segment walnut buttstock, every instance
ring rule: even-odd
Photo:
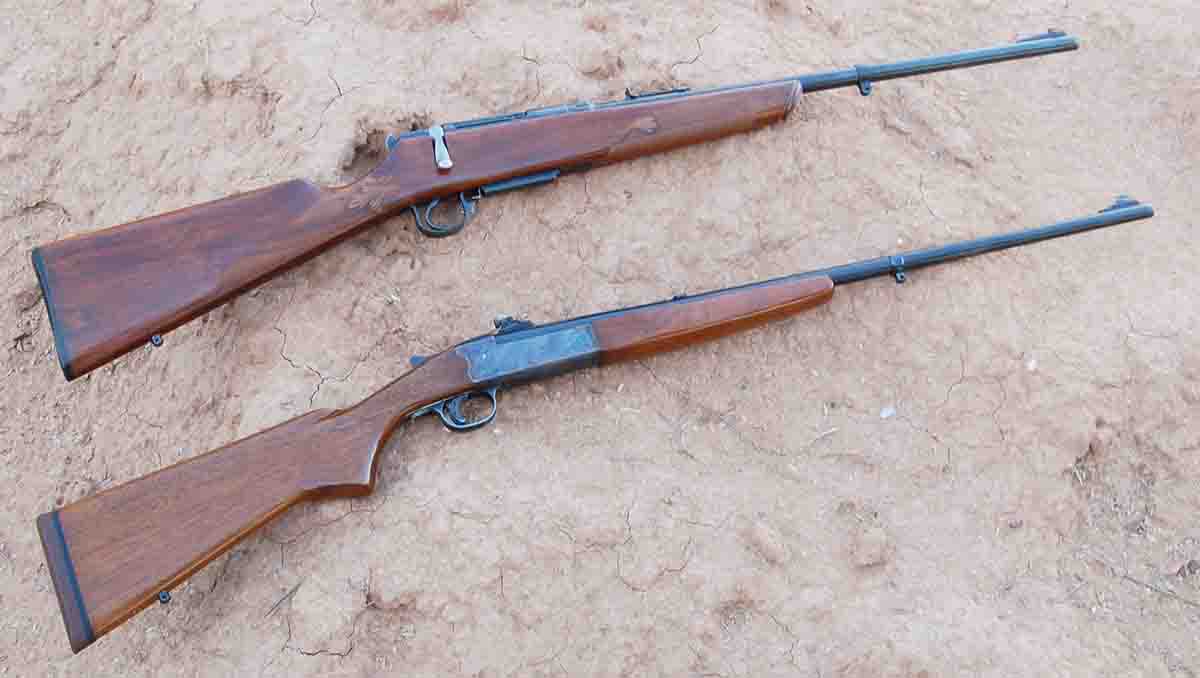
[[[363,495],[373,491],[377,454],[399,423],[420,410],[491,387],[505,386],[585,367],[665,352],[742,330],[813,307],[830,299],[835,285],[828,276],[794,276],[546,325],[471,339],[433,357],[351,409],[313,411],[265,431],[39,516],[37,524],[72,649],[78,652],[106,634],[276,516],[299,502],[321,497]],[[555,337],[585,338],[584,344],[557,341]]]
[[[46,303],[60,364],[67,379],[78,377],[176,327],[315,254],[355,229],[371,215],[346,203],[346,190],[322,188],[304,180],[296,180],[48,244],[33,250],[33,261]]]
[[[77,653],[137,613],[276,516],[299,502],[329,496],[358,496],[373,490],[377,455],[397,424],[415,409],[465,388],[468,383],[462,359],[450,352],[434,358],[349,410],[316,410],[262,432],[39,516],[38,528],[72,649]]]
[[[342,187],[321,187],[304,180],[295,180],[37,247],[33,259],[46,304],[60,362],[66,379],[74,379],[175,328],[312,257],[375,222],[433,198],[443,198],[552,170],[565,171],[612,163],[751,130],[785,118],[800,90],[795,82],[785,81],[664,99],[635,100],[621,106],[518,118],[499,124],[457,127],[444,132],[444,142],[454,162],[450,169],[436,166],[431,138],[422,134],[401,136],[376,168],[359,180]]]

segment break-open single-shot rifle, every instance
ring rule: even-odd
[[[1079,46],[1074,38],[1054,31],[1005,45],[932,57],[699,91],[682,89],[646,94],[626,93],[625,100],[565,105],[442,125],[387,138],[385,157],[369,174],[345,186],[325,187],[298,179],[39,246],[31,254],[43,294],[60,364],[67,380],[76,378],[146,343],[161,344],[161,335],[310,258],[377,221],[411,209],[421,233],[440,237],[459,231],[475,214],[477,201],[487,195],[549,183],[564,174],[752,130],[786,118],[800,94],[853,86],[868,95],[874,82],[1074,50]],[[434,210],[440,200],[456,200],[457,218],[441,224]]]
[[[72,649],[77,653],[154,601],[169,601],[169,591],[258,528],[299,502],[337,496],[362,496],[373,492],[378,455],[401,423],[430,413],[454,431],[472,430],[491,422],[497,413],[497,390],[521,383],[680,348],[800,312],[829,300],[838,286],[889,274],[902,283],[908,272],[937,263],[1151,217],[1151,207],[1123,197],[1099,214],[1037,228],[854,263],[542,325],[508,318],[497,321],[495,332],[468,340],[432,356],[414,360],[410,371],[351,408],[314,410],[262,432],[41,515],[36,521]]]

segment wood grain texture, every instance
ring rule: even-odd
[[[834,284],[827,276],[806,277],[789,277],[701,295],[670,304],[665,308],[652,306],[596,320],[592,325],[601,349],[601,363],[609,363],[638,358],[738,332],[763,323],[800,312],[827,301],[833,296]]]
[[[662,151],[760,127],[786,117],[800,91],[796,82],[776,82],[611,108],[603,108],[553,116],[520,119],[510,123],[448,131],[445,140],[455,164],[449,171],[439,171],[434,164],[432,142],[428,137],[405,137],[369,175],[345,187],[325,188],[300,179],[47,244],[34,250],[33,257],[66,379],[76,378],[147,342],[153,335],[167,332],[317,254],[381,218],[396,214],[414,204],[466,191],[488,183],[551,169],[582,169]]]
[[[348,410],[315,410],[267,430],[40,516],[37,524],[73,650],[80,651],[154,601],[159,592],[173,588],[268,521],[299,502],[320,497],[364,495],[373,491],[378,453],[399,423],[421,406],[473,389],[469,363],[456,347],[434,357]],[[812,307],[831,298],[834,283],[827,277],[789,277],[602,315],[591,322],[604,363],[665,351],[724,335]]]
[[[268,521],[299,502],[322,497],[365,495],[374,489],[377,455],[397,425],[417,408],[467,388],[466,363],[453,351],[438,355],[349,410],[316,410],[257,434],[40,516],[39,526],[73,650],[78,652],[154,601],[159,592],[173,588]]]

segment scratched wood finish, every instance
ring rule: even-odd
[[[436,170],[431,138],[404,138],[370,174],[349,185],[327,189],[299,179],[45,245],[34,250],[34,262],[44,294],[61,365],[67,379],[76,378],[190,320],[319,253],[382,217],[394,215],[411,205],[497,181],[552,169],[572,170],[610,163],[750,130],[785,118],[800,91],[796,82],[777,82],[607,109],[600,109],[448,132],[445,139],[455,166],[449,171]]]
[[[687,346],[691,344],[724,336],[811,308],[827,301],[833,296],[834,284],[827,276],[785,278],[723,291],[669,305],[665,308],[648,307],[593,321],[593,330],[600,345],[602,363],[609,363],[638,358]]]
[[[64,507],[57,511],[66,557],[54,558],[56,533],[48,527],[55,511],[44,515],[38,523],[74,652],[78,652],[154,601],[159,592],[172,589],[268,521],[299,502],[320,497],[365,495],[373,490],[377,455],[397,425],[416,408],[469,388],[465,361],[452,351],[434,357],[350,410],[315,410],[270,429]],[[76,581],[82,605],[67,605],[73,598],[68,582]]]

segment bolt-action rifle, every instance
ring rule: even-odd
[[[36,247],[31,254],[47,308],[59,362],[67,379],[74,379],[146,343],[161,344],[161,335],[308,259],[383,218],[411,209],[421,233],[434,237],[454,234],[475,215],[477,201],[485,196],[552,182],[561,175],[751,130],[786,118],[800,94],[853,86],[866,96],[874,82],[1074,50],[1078,41],[1057,31],[1006,45],[933,57],[700,91],[677,90],[627,95],[623,101],[571,104],[436,126],[388,138],[385,159],[363,178],[341,187],[324,187],[299,179]],[[440,200],[455,199],[462,215],[452,223],[438,223],[434,211]]]
[[[655,354],[732,333],[827,302],[837,286],[888,274],[903,283],[907,272],[932,264],[1151,217],[1153,208],[1122,197],[1111,207],[1095,215],[1033,229],[875,259],[543,325],[509,319],[498,320],[496,331],[461,343],[429,358],[414,359],[411,371],[351,408],[315,410],[249,437],[42,515],[36,520],[72,649],[78,652],[156,600],[170,601],[169,591],[271,519],[299,502],[335,496],[362,496],[373,491],[379,453],[401,422],[428,414],[437,415],[448,429],[463,431],[482,427],[496,417],[498,389],[585,368]]]

